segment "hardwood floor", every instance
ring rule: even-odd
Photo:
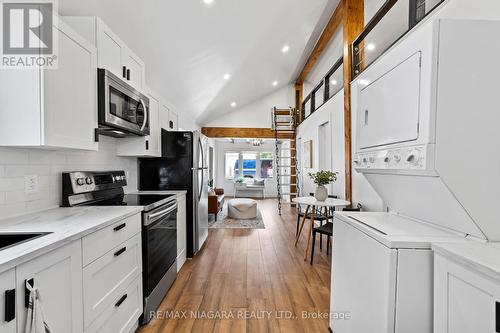
[[[315,261],[313,266],[303,259],[306,240],[304,231],[296,248],[294,245],[296,218],[295,209],[285,204],[281,218],[277,213],[277,203],[274,199],[258,200],[266,229],[210,229],[208,240],[201,252],[192,260],[185,263],[173,285],[160,306],[158,316],[147,325],[139,328],[138,333],[198,332],[328,332],[328,319],[318,319],[318,312],[325,313],[329,312],[330,266],[331,260],[326,255],[325,246],[320,253],[318,242],[316,246]],[[303,312],[307,313],[310,318],[303,318]],[[326,246],[325,238],[322,245]]]

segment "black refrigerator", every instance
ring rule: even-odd
[[[139,189],[145,191],[187,190],[186,203],[187,208],[186,215],[186,257],[191,258],[201,249],[208,235],[208,192],[207,139],[199,131],[169,131],[162,129],[162,158],[139,158]]]

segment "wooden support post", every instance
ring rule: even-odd
[[[296,83],[295,86],[295,109],[298,115],[298,117],[296,117],[296,126],[298,126],[303,120],[302,104],[303,100],[303,84],[301,83]]]
[[[360,34],[364,26],[364,0],[343,0],[344,15],[343,18],[344,52],[343,58],[344,80],[344,104],[345,158],[345,188],[346,200],[352,201],[352,134],[351,99],[352,61],[352,43],[356,37]]]

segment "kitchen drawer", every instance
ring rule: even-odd
[[[92,322],[108,307],[113,303],[114,299],[123,293],[123,289],[141,274],[142,270],[142,261],[141,242],[140,233],[130,239],[114,248],[103,256],[99,258],[83,269],[84,313],[84,326],[89,327]]]
[[[82,239],[82,246],[83,266],[85,266],[103,255],[112,249],[140,232],[141,228],[141,215],[140,213],[126,218],[93,233],[87,236]]]
[[[126,289],[112,299],[112,301],[103,311],[100,315],[85,332],[86,333],[102,332],[127,333],[131,331],[138,323],[138,319],[142,312],[142,277],[139,275]]]

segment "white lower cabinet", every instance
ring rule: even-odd
[[[186,225],[186,195],[178,195],[177,202],[178,208],[177,215],[177,271],[180,271],[181,267],[182,267],[186,260],[186,248],[187,244]]]
[[[16,274],[17,332],[25,332],[27,309],[25,301],[26,290],[24,281],[29,280],[39,291],[46,322],[50,328],[51,332],[58,333],[58,332],[73,333],[83,331],[82,286],[81,241],[78,240],[59,248],[16,267]]]
[[[140,214],[136,214],[95,232],[85,237],[83,242],[84,256],[91,260],[86,260],[86,265],[83,269],[83,294],[84,324],[85,332],[128,332],[138,325],[138,320],[142,312],[142,254],[140,226],[141,221]],[[93,243],[95,251],[90,251]],[[112,246],[102,246],[104,244]]]
[[[435,253],[434,258],[434,333],[466,333],[489,332],[500,332],[500,322],[496,322],[496,310],[500,311],[500,283],[466,266],[449,259],[441,254]]]
[[[111,303],[103,309],[102,313],[99,316],[85,332],[92,333],[125,333],[132,332],[137,326],[139,317],[142,313],[143,308],[142,307],[142,279],[140,275],[123,290],[119,296],[114,297]]]
[[[84,325],[87,329],[95,319],[97,317],[113,304],[114,300],[123,294],[123,290],[140,275],[142,270],[141,263],[141,254],[142,256],[140,233],[132,238],[121,244],[116,247],[84,268],[83,273],[84,307]]]
[[[15,280],[15,269],[12,269],[5,272],[0,273],[0,287],[1,285],[0,294],[0,332],[5,333],[16,333],[16,331],[15,304],[16,287]]]

